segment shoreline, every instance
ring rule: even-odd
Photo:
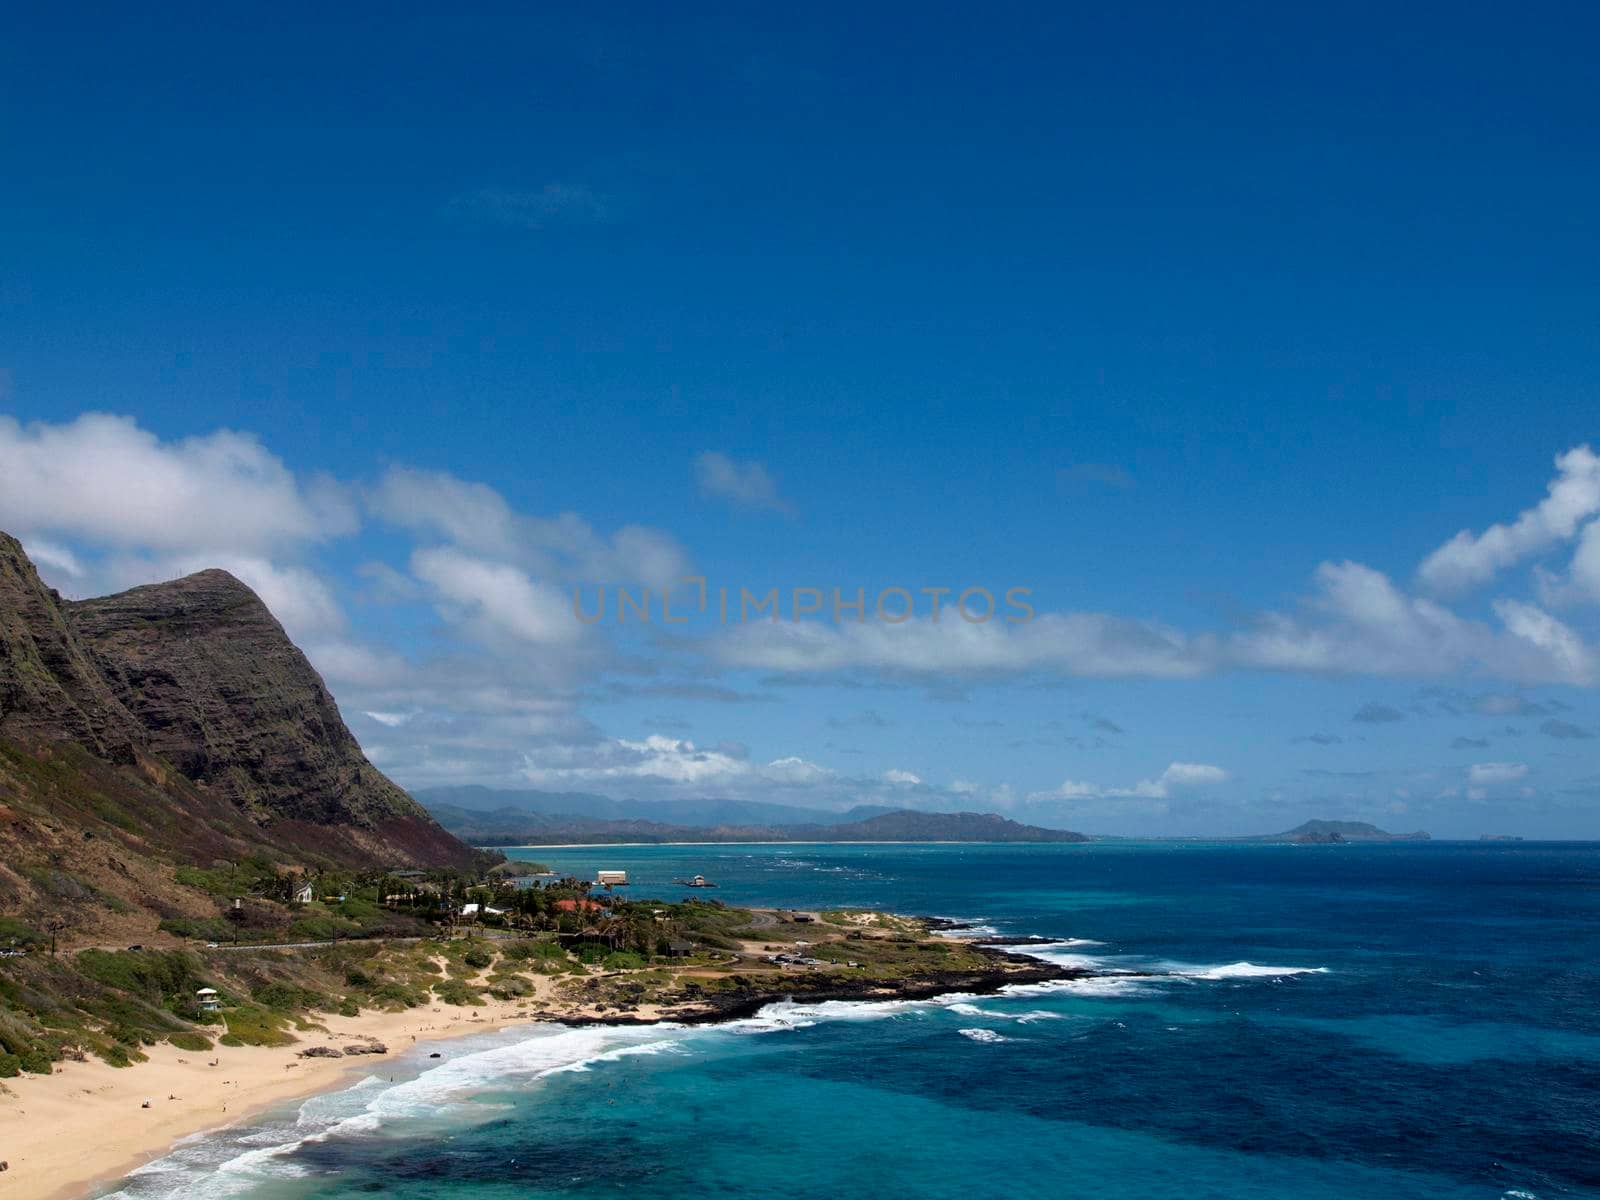
[[[667,841],[639,841],[523,844],[505,845],[473,845],[479,850],[642,848],[657,846],[872,846],[893,845],[922,846],[954,846],[1085,845],[1089,842],[1047,841],[980,842],[960,840],[890,840],[886,839],[864,840],[763,840]]]
[[[0,1200],[74,1200],[95,1195],[143,1165],[167,1155],[178,1142],[244,1123],[275,1107],[339,1088],[350,1079],[419,1046],[534,1022],[523,1008],[500,1003],[455,1010],[432,1008],[319,1019],[327,1034],[301,1032],[301,1041],[282,1047],[219,1047],[198,1053],[163,1044],[143,1048],[148,1061],[119,1069],[99,1061],[63,1064],[50,1076],[22,1076],[5,1081],[8,1093],[0,1098],[4,1124],[0,1155],[9,1168],[0,1174]],[[333,1058],[300,1058],[300,1051],[312,1045],[383,1041],[387,1053]]]
[[[583,1003],[555,1012],[553,994],[460,1008],[441,1005],[348,1017],[320,1014],[292,1045],[272,1047],[218,1047],[206,1052],[184,1051],[165,1043],[144,1048],[149,1061],[120,1069],[98,1061],[60,1064],[52,1075],[25,1075],[7,1081],[0,1109],[5,1118],[0,1153],[9,1168],[0,1173],[0,1200],[76,1200],[95,1195],[135,1170],[168,1154],[178,1142],[245,1123],[276,1107],[339,1089],[355,1074],[367,1074],[405,1052],[463,1037],[525,1025],[640,1027],[659,1024],[706,1025],[741,1020],[776,1002],[924,1000],[955,993],[982,995],[998,993],[1008,985],[1083,978],[1094,972],[1059,966],[1007,949],[976,945],[992,963],[986,970],[936,971],[891,982],[841,979],[834,973],[785,975],[781,987],[751,978],[730,990],[682,1004],[601,1011]],[[301,1057],[306,1048],[369,1043],[382,1042],[384,1052],[336,1057]]]

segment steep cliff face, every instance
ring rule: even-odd
[[[367,761],[319,676],[255,593],[225,571],[209,570],[177,580],[65,606],[68,623],[120,703],[144,729],[145,745],[191,780],[222,793],[262,826],[335,828],[364,852],[385,860],[450,861],[461,849],[412,799]]]
[[[121,841],[130,851],[172,862],[208,863],[214,859],[264,853],[288,861],[366,866],[466,865],[473,854],[368,761],[349,732],[320,677],[256,595],[231,575],[215,570],[91,601],[65,602],[44,586],[16,540],[0,533],[0,801],[20,856],[34,858],[17,823],[52,816],[56,824],[31,830],[40,847],[81,826],[85,841],[100,833]]]
[[[74,636],[61,600],[43,584],[17,540],[0,532],[0,735],[77,741],[104,756],[127,759],[129,744],[137,738],[138,725],[112,692]]]

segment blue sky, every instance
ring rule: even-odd
[[[1276,9],[829,7],[797,13],[616,8],[605,19],[509,8],[445,14],[397,5],[327,12],[283,6],[26,15],[1,47],[0,526],[21,536],[62,591],[80,596],[220,562],[259,588],[318,665],[373,759],[409,787],[468,781],[651,796],[728,794],[840,808],[859,802],[984,809],[1099,832],[1259,832],[1326,815],[1449,834],[1600,835],[1600,466],[1595,463],[1600,180],[1589,13],[1458,7],[1285,13]],[[573,587],[660,586],[685,576],[787,596],[778,626],[572,621]],[[792,588],[1031,588],[1032,621],[789,621]]]

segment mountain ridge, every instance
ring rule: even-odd
[[[573,814],[534,812],[509,806],[487,811],[434,802],[428,807],[441,824],[459,837],[479,845],[515,845],[542,842],[602,843],[629,841],[649,842],[960,841],[1072,843],[1091,840],[1081,833],[1022,824],[993,813],[939,813],[905,809],[854,816],[855,811],[835,815],[840,820],[776,824],[683,825],[637,818],[621,819],[587,817]]]
[[[148,929],[162,918],[214,914],[216,901],[174,882],[176,868],[260,858],[293,867],[469,866],[480,858],[365,758],[320,677],[254,592],[227,572],[212,570],[91,600],[67,601],[45,585],[17,539],[0,532],[0,911],[26,919],[47,918],[71,927]]]
[[[581,792],[555,792],[532,789],[496,789],[478,784],[418,789],[412,795],[430,811],[439,804],[470,811],[512,811],[596,820],[637,820],[687,826],[714,826],[722,824],[760,824],[764,825],[825,824],[853,820],[898,811],[891,805],[857,805],[842,813],[802,806],[709,797],[680,799],[644,800]]]

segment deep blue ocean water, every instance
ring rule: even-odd
[[[1141,1200],[1369,1197],[1480,1200],[1600,1196],[1600,845],[1436,844],[1325,847],[1115,844],[1076,846],[753,846],[550,849],[517,853],[587,877],[602,866],[628,869],[634,897],[682,895],[669,881],[698,871],[719,882],[722,901],[804,907],[863,906],[972,919],[998,932],[1060,938],[1047,957],[1160,971],[1154,980],[1105,980],[922,1003],[783,1005],[727,1027],[625,1029],[533,1027],[441,1044],[439,1061],[417,1052],[348,1090],[324,1095],[247,1127],[193,1142],[121,1184],[122,1196],[293,1198],[559,1198],[622,1194],[636,1200],[679,1200],[699,1194],[776,1198],[1106,1196]]]

